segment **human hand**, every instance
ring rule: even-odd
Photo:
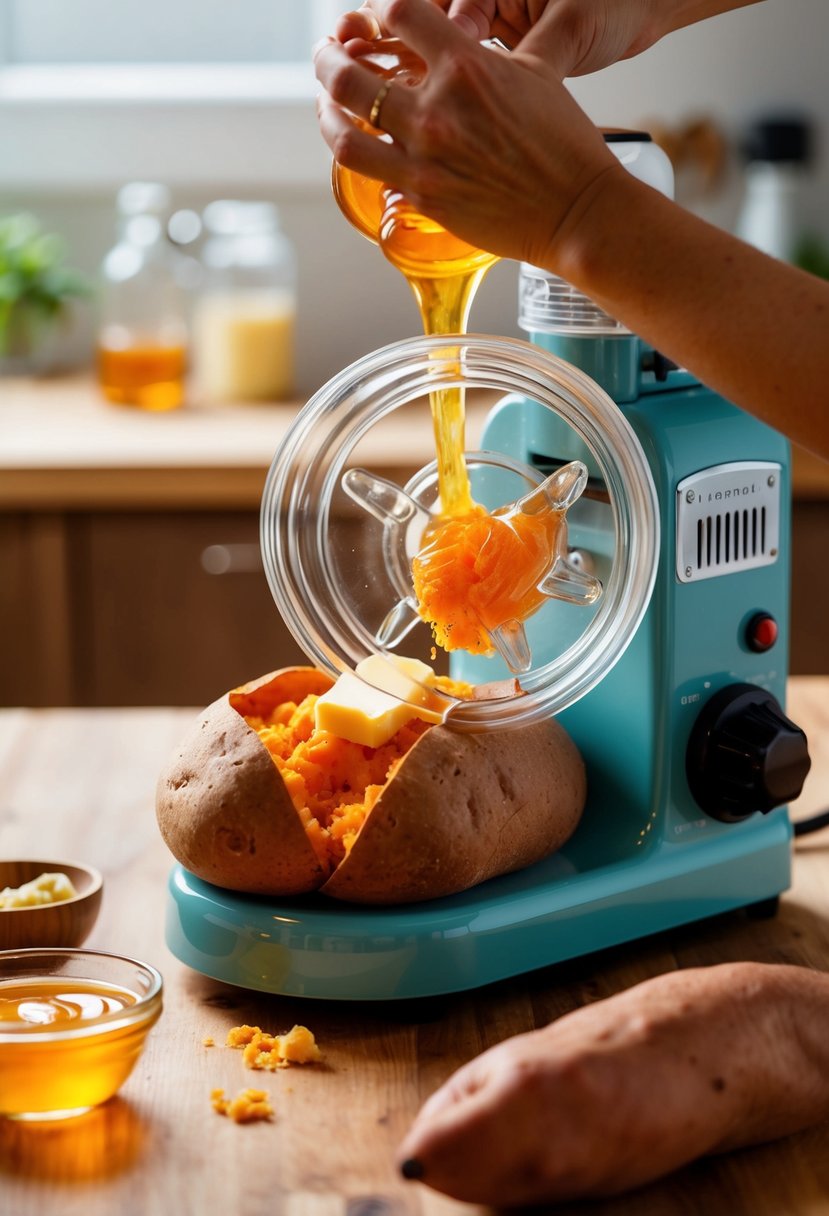
[[[443,0],[449,18],[476,39],[496,38],[509,47],[538,55],[562,78],[590,73],[641,52],[661,35],[656,20],[657,0]]]
[[[372,12],[383,32],[397,37],[426,63],[426,74],[420,83],[408,86],[396,81],[383,102],[379,122],[387,137],[381,139],[354,124],[350,114],[368,120],[378,89],[378,77],[335,38],[322,43],[315,52],[315,69],[326,92],[318,102],[321,131],[339,163],[401,191],[414,207],[472,245],[499,255],[549,266],[554,262],[554,247],[570,222],[575,222],[604,177],[628,178],[603,140],[546,63],[522,49],[508,55],[482,46],[453,24],[432,0],[374,0]]]
[[[541,1030],[507,1040],[465,1065],[427,1101],[399,1148],[401,1172],[459,1200],[496,1206],[510,1206],[614,1194],[650,1181],[702,1155],[784,1135],[828,1114],[829,1086],[822,1032],[829,1004],[828,978],[795,967],[732,964],[665,975],[575,1012]]]
[[[543,58],[561,78],[592,72],[642,51],[660,36],[653,19],[655,6],[653,0],[432,0],[460,30],[477,41],[497,39],[510,49],[529,50]],[[335,29],[335,37],[341,42],[372,40],[390,32],[383,20],[388,0],[367,0],[361,7],[341,16]]]
[[[540,56],[562,77],[588,74],[640,53],[670,32],[722,12],[757,2],[757,0],[432,0],[466,33],[477,40],[496,38],[510,48],[528,50]],[[335,36],[341,41],[376,38],[384,32],[383,17],[388,0],[367,0],[359,9],[340,17]]]

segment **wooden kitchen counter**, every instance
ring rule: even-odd
[[[0,510],[33,510],[248,509],[258,510],[268,469],[279,445],[304,401],[260,405],[192,406],[157,414],[107,403],[88,377],[0,380]],[[414,425],[412,412],[404,408],[370,433],[359,449],[361,462],[377,470],[414,470],[435,459],[430,426]],[[472,438],[479,429],[492,394],[479,394],[480,402],[470,401],[467,428]]]
[[[101,868],[106,879],[102,915],[87,945],[140,957],[160,968],[165,978],[165,1011],[122,1094],[93,1113],[62,1125],[26,1126],[0,1121],[0,1211],[6,1216],[208,1216],[446,1216],[479,1211],[399,1180],[392,1166],[392,1150],[423,1099],[459,1065],[487,1046],[659,973],[683,967],[749,958],[829,969],[829,829],[802,839],[795,848],[794,884],[773,921],[733,913],[466,994],[411,1004],[334,1004],[264,996],[225,986],[190,971],[167,953],[163,938],[166,877],[172,862],[156,831],[152,802],[156,774],[193,714],[181,709],[9,710],[0,713],[0,819],[3,856],[77,857]],[[631,1196],[590,1205],[560,1205],[555,1212],[588,1216],[802,1216],[829,1212],[829,1123],[778,1143],[700,1162]],[[222,1046],[228,1027],[245,1021],[279,1032],[300,1021],[316,1032],[325,1063],[271,1074],[243,1070],[239,1053]],[[814,764],[795,817],[811,814],[829,805],[829,678],[792,679],[788,712],[808,733]],[[233,1094],[248,1084],[269,1089],[276,1111],[273,1122],[239,1126],[211,1111],[210,1091],[218,1086]],[[209,1034],[218,1046],[202,1045]]]
[[[275,451],[304,401],[258,405],[190,406],[159,414],[108,404],[87,376],[0,380],[0,511],[14,509],[41,510],[175,508],[258,508],[266,475]],[[430,428],[414,424],[405,407],[370,435],[360,450],[360,459],[372,468],[394,470],[418,468],[435,458]],[[801,449],[793,450],[793,488],[795,497],[808,501],[829,500],[829,464]],[[494,393],[470,394],[467,404],[468,446],[474,448]]]

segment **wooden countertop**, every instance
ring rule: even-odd
[[[0,380],[0,510],[47,510],[205,508],[258,509],[267,470],[278,446],[300,407],[300,402],[260,406],[188,407],[160,415],[107,404],[87,377]],[[430,428],[419,415],[417,426],[404,408],[369,435],[359,451],[362,462],[393,477],[396,470],[420,468],[435,457]],[[794,450],[794,492],[800,499],[829,499],[829,464],[802,450]],[[467,445],[474,448],[493,395],[483,393],[467,402]]]
[[[165,884],[171,860],[154,826],[153,791],[157,772],[193,715],[188,710],[152,710],[8,710],[0,712],[0,818],[4,856],[77,856],[99,867],[106,877],[102,914],[88,945],[134,955],[158,966],[165,978],[165,1011],[122,1094],[98,1110],[64,1125],[25,1126],[0,1120],[0,1210],[12,1216],[202,1216],[214,1212],[234,1216],[460,1216],[485,1210],[455,1203],[395,1176],[392,1150],[423,1098],[461,1063],[496,1041],[669,969],[747,958],[829,968],[829,829],[803,839],[796,848],[793,885],[774,920],[758,921],[733,913],[466,994],[416,1005],[346,1005],[268,997],[224,986],[188,970],[167,952],[163,939]],[[774,1144],[700,1162],[629,1197],[588,1205],[561,1205],[558,1216],[683,1216],[691,1212],[725,1216],[796,1216],[829,1211],[828,1124]],[[325,1056],[324,1067],[242,1075],[239,1055],[221,1046],[227,1028],[242,1021],[280,1030],[302,1021],[314,1030]],[[804,817],[829,805],[829,678],[803,677],[791,680],[789,712],[809,733],[814,765],[794,814]],[[208,1095],[218,1085],[231,1092],[263,1078],[277,1109],[273,1122],[241,1127],[212,1113]],[[203,1036],[212,1035],[219,1046],[203,1047]]]
[[[259,508],[265,478],[276,450],[303,403],[188,407],[157,414],[106,403],[88,377],[0,380],[0,510],[46,510],[203,508]],[[395,470],[417,468],[435,459],[431,428],[404,408],[370,433],[360,446],[359,458],[365,464],[393,475]],[[468,437],[473,441],[487,408],[472,402],[468,408]]]

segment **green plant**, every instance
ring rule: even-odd
[[[38,220],[27,212],[0,217],[0,355],[30,355],[46,328],[60,316],[70,298],[86,294],[89,286],[80,274],[64,266],[64,245],[56,234],[44,233]]]
[[[821,237],[814,234],[806,234],[801,239],[796,250],[794,260],[796,265],[812,274],[822,278],[829,279],[829,247]]]

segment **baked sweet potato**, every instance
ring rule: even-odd
[[[218,886],[251,893],[284,897],[314,890],[350,902],[384,904],[413,902],[456,893],[496,875],[522,868],[557,850],[577,827],[587,787],[582,759],[567,733],[553,720],[504,732],[466,733],[413,720],[381,748],[368,748],[313,729],[313,703],[333,682],[312,667],[280,670],[224,695],[206,709],[176,751],[158,782],[157,813],[160,831],[172,853],[190,872]]]

